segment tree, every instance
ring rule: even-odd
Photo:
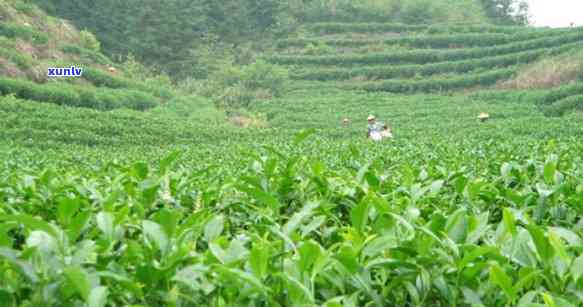
[[[494,23],[504,25],[529,25],[529,6],[526,0],[480,0],[486,14]]]

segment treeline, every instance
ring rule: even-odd
[[[238,0],[99,0],[33,0],[51,14],[70,20],[80,29],[87,29],[99,37],[104,53],[117,60],[122,60],[127,54],[132,54],[145,65],[154,66],[176,78],[192,77],[206,78],[213,65],[213,59],[227,53],[245,64],[252,62],[251,56],[245,56],[272,44],[272,39],[281,37],[306,23],[316,21],[369,21],[431,24],[449,22],[462,22],[485,23],[489,20],[483,6],[474,0],[461,0],[453,2],[446,0]]]
[[[208,0],[102,0],[98,1],[88,0],[37,0],[38,4],[50,13],[72,21],[78,28],[91,30],[99,39],[106,54],[115,59],[132,54],[143,63],[155,67],[178,78],[189,76],[195,71],[200,71],[197,67],[200,63],[196,50],[203,46],[210,46],[223,42],[229,42],[231,46],[246,42],[252,37],[259,37],[278,23],[279,14],[284,8],[280,0],[224,0],[220,1]],[[202,71],[198,77],[206,77]]]

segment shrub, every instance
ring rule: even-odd
[[[542,105],[548,105],[552,104],[557,101],[571,96],[583,94],[583,83],[577,83],[573,84],[564,86],[551,90],[538,101],[537,104]]]
[[[66,83],[40,84],[23,80],[4,78],[0,78],[0,94],[5,95],[13,94],[19,98],[42,102],[47,102],[62,105],[91,108],[99,110],[109,110],[119,108],[127,108],[141,111],[157,106],[157,100],[149,94],[133,90],[117,90],[101,88],[97,88],[77,87]]]
[[[14,4],[14,8],[18,11],[25,14],[30,16],[34,16],[36,11],[36,6],[30,3],[21,1],[19,1]]]
[[[11,38],[20,38],[29,41],[31,41],[36,44],[46,44],[48,41],[48,35],[44,33],[35,31],[35,30],[29,27],[25,27],[12,24],[8,23],[0,23],[0,35],[5,36]]]
[[[255,98],[252,91],[239,84],[236,85],[227,87],[221,90],[220,94],[216,97],[219,105],[229,107],[235,107],[240,106],[244,107],[248,106]]]
[[[432,92],[447,92],[477,86],[489,86],[501,80],[511,78],[515,73],[515,69],[511,68],[494,70],[484,73],[480,73],[451,78],[433,78],[420,81],[404,80],[389,80],[360,84],[350,84],[343,87],[350,89],[370,91],[381,91],[399,93]]]
[[[556,116],[562,116],[566,113],[570,111],[577,110],[583,110],[583,95],[574,95],[576,96],[571,96],[557,101],[549,105],[545,105],[541,107],[544,115],[553,117]]]
[[[419,64],[424,64],[434,62],[455,61],[464,60],[489,56],[496,56],[543,48],[550,48],[566,44],[583,41],[583,31],[577,31],[554,37],[548,37],[494,47],[484,48],[475,48],[456,50],[416,50],[399,52],[367,54],[361,55],[345,55],[341,56],[337,55],[327,56],[275,56],[267,57],[266,60],[272,63],[279,64],[294,64],[303,65],[307,64],[320,65],[344,65],[404,63]]]
[[[99,52],[100,50],[100,43],[94,35],[90,32],[86,30],[84,30],[80,32],[80,44],[82,47],[95,52]]]
[[[83,78],[90,82],[94,85],[100,87],[105,87],[115,89],[131,89],[150,93],[157,97],[162,98],[165,100],[171,99],[174,95],[171,89],[172,86],[168,77],[160,76],[148,79],[142,82],[138,82],[120,77],[113,76],[99,69],[89,67],[85,67],[83,73]]]
[[[309,43],[305,48],[304,53],[307,55],[322,55],[334,53],[334,52],[333,48],[329,46],[325,43],[321,41],[314,43]]]
[[[68,44],[62,47],[62,51],[69,54],[73,54],[78,55],[83,58],[84,57],[89,59],[97,63],[104,65],[110,65],[113,63],[109,59],[102,54],[98,52],[81,47],[77,45]]]
[[[24,69],[30,69],[32,66],[33,68],[34,60],[30,54],[18,52],[17,50],[0,48],[0,56],[8,59],[16,64],[19,68]]]
[[[112,88],[126,88],[130,86],[130,82],[127,80],[112,76],[105,72],[101,70],[88,67],[83,69],[83,78],[91,82],[96,86],[102,86]]]
[[[274,95],[278,96],[282,94],[289,79],[289,73],[286,69],[266,62],[261,60],[259,60],[252,64],[245,67],[244,68],[241,75],[241,80],[245,88],[253,90],[266,89],[270,90]]]
[[[417,75],[426,76],[453,72],[458,73],[464,73],[483,68],[506,67],[521,64],[529,63],[549,54],[557,54],[580,47],[581,43],[574,43],[551,49],[544,48],[504,55],[457,61],[450,61],[425,64],[377,66],[331,69],[322,69],[318,67],[311,69],[304,70],[292,75],[292,79],[315,80],[344,80],[358,77],[386,79],[401,77],[402,78],[409,78]]]
[[[254,64],[241,67],[232,65],[226,65],[211,75],[207,83],[207,87],[204,92],[208,96],[213,96],[218,99],[218,104],[229,105],[240,105],[244,106],[248,105],[254,100],[264,99],[272,95],[277,96],[281,95],[284,91],[289,80],[289,72],[284,68],[266,62],[258,59]]]

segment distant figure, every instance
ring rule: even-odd
[[[571,27],[574,27],[575,25],[574,21],[573,23],[572,21],[570,24]]]
[[[111,67],[108,67],[108,71],[113,74],[116,74],[117,72],[117,70],[113,67],[109,66]]]
[[[477,118],[481,121],[479,122],[486,122],[489,118],[490,117],[488,113],[481,112],[478,116]]]
[[[392,131],[391,130],[388,126],[387,124],[384,124],[381,132],[381,136],[383,139],[388,138],[392,139],[393,137]]]
[[[369,138],[375,141],[378,141],[382,139],[379,126],[376,122],[376,117],[372,115],[370,115],[367,119],[368,123],[367,130],[367,138]]]
[[[350,120],[347,118],[343,118],[342,123],[345,127],[349,125],[350,124]]]

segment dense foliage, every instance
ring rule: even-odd
[[[304,92],[258,108],[278,110],[291,98],[303,111],[291,118],[282,113],[272,122],[279,126],[265,131],[232,132],[221,126],[196,127],[197,108],[190,106],[193,117],[182,117],[188,108],[173,115],[172,108],[158,113],[114,113],[112,117],[88,110],[71,109],[67,122],[70,126],[62,130],[55,123],[62,109],[14,100],[3,100],[0,109],[8,114],[38,114],[28,122],[35,131],[18,131],[17,118],[2,117],[3,134],[12,133],[15,149],[2,149],[7,160],[0,164],[0,221],[0,290],[8,306],[87,304],[93,306],[161,305],[190,306],[261,305],[265,306],[466,305],[575,306],[582,289],[583,192],[580,145],[576,140],[583,132],[576,122],[546,119],[507,100],[512,96],[480,94],[472,104],[465,98],[363,96],[358,94]],[[335,119],[345,113],[356,120],[370,111],[361,109],[364,102],[379,116],[386,113],[399,138],[394,143],[371,144],[362,140],[361,125],[338,129]],[[472,114],[487,107],[498,120],[484,124],[475,123]],[[314,121],[323,125],[314,136],[307,132],[296,135],[293,127]],[[157,143],[187,146],[175,151],[158,148]],[[66,135],[88,131],[102,137],[79,134],[75,140]],[[78,145],[92,137],[96,141],[91,148]],[[113,148],[115,131],[124,131]],[[452,120],[444,122],[441,112],[447,112]],[[27,112],[10,112],[9,108],[25,108]],[[336,107],[334,115],[326,114],[331,105]],[[409,121],[423,116],[424,122]],[[42,130],[55,132],[44,137]]]
[[[0,18],[10,14],[11,23],[0,23],[0,69],[16,74],[0,78],[0,306],[182,306],[326,306],[469,306],[578,307],[583,299],[583,107],[583,80],[576,74],[562,87],[529,91],[484,89],[515,76],[525,65],[554,54],[563,56],[581,47],[582,29],[536,30],[513,26],[521,20],[508,18],[513,0],[481,1],[502,4],[486,14],[505,26],[433,24],[437,21],[485,20],[478,1],[378,0],[226,0],[41,1],[50,9],[97,33],[98,40],[88,31],[61,31],[67,25],[39,15],[32,4],[20,1],[0,2]],[[299,37],[281,40],[276,54],[257,59],[243,47],[245,39],[275,36],[305,22],[321,20],[298,31]],[[40,80],[17,73],[33,73],[47,65],[69,65],[70,60],[85,65],[82,79]],[[188,76],[177,85],[128,56],[124,64],[115,64],[100,52],[102,47],[111,54],[135,53],[139,61],[166,66],[175,77]],[[394,139],[376,143],[364,138],[369,113],[391,127]],[[484,123],[475,118],[481,111],[490,115]],[[238,45],[227,52],[226,43]]]
[[[29,81],[0,77],[0,95],[14,95],[20,98],[32,100],[40,102],[47,102],[62,105],[91,108],[99,110],[108,110],[120,108],[126,108],[138,110],[145,110],[156,106],[159,102],[152,96],[140,91],[130,90],[115,90],[104,88],[99,88],[95,89],[70,85],[62,83],[37,84]]]
[[[442,0],[365,0],[291,0],[287,1],[267,0],[225,0],[221,1],[199,0],[173,0],[169,1],[149,0],[116,1],[110,0],[97,2],[85,0],[50,0],[36,2],[54,15],[71,20],[81,29],[89,29],[97,35],[106,53],[115,57],[133,54],[144,63],[157,66],[163,71],[177,78],[192,77],[205,78],[207,71],[201,71],[197,67],[203,65],[204,59],[199,58],[205,49],[224,50],[246,46],[242,48],[261,49],[257,42],[267,43],[266,38],[277,37],[291,32],[307,22],[327,20],[336,21],[388,21],[429,24],[443,22],[462,22],[487,23],[484,7],[475,0],[462,0],[454,2]],[[398,29],[417,29],[421,27],[402,25]],[[498,12],[497,18],[511,12]]]

